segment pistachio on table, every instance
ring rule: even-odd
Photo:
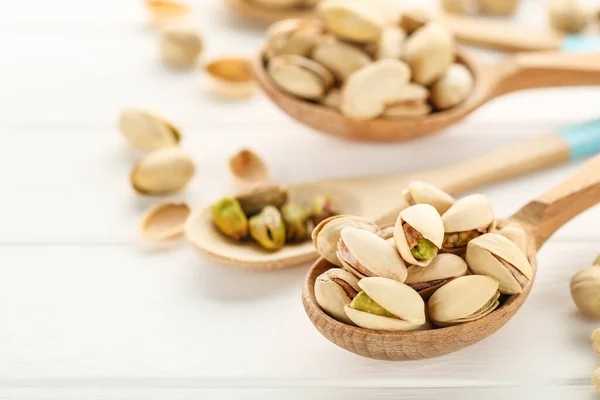
[[[139,149],[144,150],[154,150],[159,148],[176,146],[181,141],[181,134],[177,128],[163,118],[156,115],[148,111],[133,109],[127,109],[122,111],[119,120],[119,126],[120,130],[130,144]]]
[[[279,21],[271,25],[267,30],[265,34],[265,54],[268,59],[280,55],[297,55],[305,57],[309,56],[316,44],[317,40],[324,31],[324,27],[320,21],[313,19],[291,19]]]
[[[578,309],[585,315],[594,319],[600,319],[600,257],[593,266],[582,269],[572,277],[570,285],[572,297]]]
[[[319,195],[314,198],[310,207],[309,216],[310,220],[314,227],[318,225],[323,221],[331,217],[339,214],[333,202],[331,197],[326,195]]]
[[[441,216],[455,203],[455,199],[440,189],[434,186],[421,181],[412,181],[404,191],[403,193],[407,204],[411,206],[417,204],[428,204],[434,207]]]
[[[190,180],[193,176],[195,172],[194,164],[190,157],[178,147],[169,147],[155,150],[142,158],[135,164],[130,174],[130,182],[133,188],[139,193],[153,195],[163,195],[175,192],[182,189]]]
[[[237,57],[226,57],[216,59],[209,62],[204,66],[204,70],[210,81],[212,86],[212,93],[218,97],[225,99],[239,99],[249,97],[256,93],[257,86],[252,73],[249,59]]]
[[[295,96],[306,99],[313,100],[320,100],[334,83],[334,77],[331,72],[319,63],[305,57],[294,55],[280,55],[270,59],[267,66],[267,70],[272,80],[283,90]]]
[[[591,335],[592,346],[595,351],[599,354],[600,354],[600,328],[594,330]]]
[[[358,285],[358,278],[349,272],[339,268],[332,268],[317,277],[315,284],[315,296],[318,304],[327,314],[340,321],[349,324],[353,323],[346,315],[344,307],[350,304],[353,299],[361,290]]]
[[[332,36],[323,36],[317,40],[317,43],[312,52],[311,58],[325,67],[332,72],[335,77],[338,81],[343,82],[354,72],[368,64],[372,61],[371,57],[365,52],[358,47],[343,42]]]
[[[465,197],[454,203],[442,216],[445,233],[443,244],[444,250],[453,251],[458,251],[466,247],[469,241],[493,229],[495,225],[495,218],[491,204],[485,196],[478,194]]]
[[[168,201],[156,204],[147,210],[141,218],[140,227],[140,232],[142,237],[149,240],[158,241],[168,240],[180,236],[184,233],[184,225],[191,212],[190,207],[185,203]]]
[[[261,246],[268,250],[277,250],[284,246],[286,238],[285,226],[280,211],[275,207],[271,205],[265,207],[260,213],[255,215],[249,219],[249,229],[251,237]]]
[[[468,97],[472,90],[474,85],[474,79],[468,68],[461,64],[456,63],[449,66],[439,79],[435,82],[431,88],[431,101],[435,108],[439,110],[445,110],[453,107],[463,102]]]
[[[600,391],[600,368],[599,366],[594,372],[591,378],[592,378],[592,383],[595,385],[596,391]]]
[[[557,30],[568,33],[578,33],[587,28],[590,18],[583,4],[580,0],[550,0],[548,7],[549,20],[552,27]]]
[[[248,236],[249,229],[247,216],[243,211],[238,201],[234,198],[226,197],[213,205],[211,209],[213,222],[219,231],[225,235],[235,240],[240,240]]]
[[[447,254],[440,254],[432,261],[430,265],[425,268],[418,266],[410,266],[408,269],[408,276],[404,283],[416,290],[424,299],[428,299],[434,292],[457,277],[463,276],[467,274],[468,267],[466,262],[460,257],[456,255],[445,253]]]
[[[159,41],[161,58],[163,62],[167,67],[176,68],[189,68],[194,66],[198,57],[203,49],[203,43],[197,31],[186,24],[174,24],[166,27],[162,30]]]
[[[345,306],[345,313],[352,322],[362,328],[393,331],[409,331],[421,329],[426,324],[425,305],[423,300],[418,293],[408,286],[395,280],[379,277],[369,277],[359,280],[358,285],[362,291],[356,295],[350,304]]]
[[[441,248],[444,235],[444,229],[442,221],[437,211],[433,206],[426,204],[418,204],[401,211],[395,224],[394,239],[399,252],[402,257],[407,263],[424,267],[428,266],[437,255],[440,248]]]
[[[251,216],[260,212],[267,206],[271,205],[280,208],[288,201],[288,192],[282,186],[267,182],[260,182],[245,191],[237,195],[236,198],[239,202],[243,211],[246,215]]]
[[[304,208],[295,203],[286,203],[281,209],[282,218],[284,222],[286,233],[286,240],[292,242],[304,241],[308,236],[308,216]]]

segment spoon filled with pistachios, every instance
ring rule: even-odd
[[[311,268],[304,283],[302,299],[307,314],[314,325],[326,338],[344,349],[366,357],[388,360],[410,360],[437,357],[470,346],[500,329],[518,310],[529,294],[537,271],[536,254],[548,239],[569,220],[600,202],[600,156],[596,156],[573,175],[541,196],[528,203],[510,218],[503,220],[496,219],[490,202],[482,195],[471,195],[455,201],[441,190],[430,187],[425,192],[421,184],[407,186],[406,194],[416,203],[399,212],[392,230],[382,230],[360,218],[351,216],[334,217],[322,222],[313,232],[313,241],[322,257]]]

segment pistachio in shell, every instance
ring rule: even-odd
[[[236,199],[230,197],[226,197],[214,204],[211,208],[212,219],[214,224],[221,233],[235,240],[240,240],[248,236],[249,231],[248,224],[248,220],[239,203]]]
[[[333,86],[334,80],[332,73],[320,64],[308,58],[295,55],[283,55],[274,57],[270,59],[267,67],[267,72],[275,84],[281,89],[297,97],[309,100],[318,100],[322,98],[329,89]]]
[[[141,236],[145,239],[155,241],[160,241],[172,239],[182,235],[184,232],[184,225],[191,212],[190,207],[185,203],[168,201],[156,204],[147,210],[141,218],[140,227]]]
[[[337,268],[332,268],[317,277],[315,284],[315,295],[317,302],[323,311],[337,320],[349,324],[353,323],[345,314],[344,307],[349,304],[361,290],[358,285],[358,278],[343,269]]]
[[[442,220],[434,207],[427,204],[418,204],[409,207],[400,212],[395,225],[394,238],[397,248],[401,256],[407,263],[424,267],[428,266],[438,253],[443,241],[444,232]]]
[[[419,6],[415,6],[403,10],[400,18],[399,25],[408,35],[410,35],[427,24],[432,20],[432,16],[431,12],[427,9]]]
[[[305,240],[308,236],[308,224],[307,226],[308,216],[304,208],[298,204],[294,203],[286,203],[281,209],[281,213],[285,226],[287,240],[291,242],[296,242]]]
[[[285,226],[280,211],[275,207],[270,205],[265,207],[262,211],[249,219],[249,231],[252,238],[263,248],[271,251],[279,249],[284,246],[286,238]]]
[[[429,114],[432,110],[427,101],[429,94],[428,89],[420,85],[412,83],[409,83],[403,87],[394,99],[386,104],[385,110],[382,116],[385,118],[406,118],[417,117]]]
[[[454,325],[479,319],[495,310],[498,306],[500,293],[498,290],[499,285],[497,281],[491,277],[479,275],[469,275],[456,278],[439,289],[430,297],[428,304],[429,316],[434,324],[439,327],[445,327]]]
[[[324,98],[321,100],[321,104],[327,107],[334,109],[339,110],[341,103],[341,92],[339,88],[332,88],[332,89],[328,91]]]
[[[309,214],[310,219],[313,226],[316,226],[326,219],[339,214],[339,213],[330,196],[324,195],[319,195],[314,198],[311,204]]]
[[[405,31],[399,27],[395,26],[389,26],[384,29],[377,45],[376,55],[375,59],[384,59],[388,58],[393,59],[400,59],[402,54],[403,46],[407,36]]]
[[[338,81],[343,82],[354,72],[368,64],[373,60],[367,53],[357,46],[343,42],[331,36],[324,36],[319,39],[312,53],[311,58],[325,67],[332,72],[335,77]]]
[[[335,35],[340,38],[351,42],[362,43],[376,42],[379,38],[387,22],[379,9],[370,5],[370,2],[360,1],[334,0],[325,0],[320,2],[317,8],[318,13],[325,22],[326,28]]]
[[[512,241],[518,247],[521,252],[527,256],[528,252],[528,245],[529,241],[528,236],[524,229],[519,225],[515,225],[511,224],[502,228],[496,232]]]
[[[193,162],[189,156],[178,147],[169,147],[155,150],[140,159],[134,166],[130,174],[130,182],[133,188],[140,194],[157,195],[163,195],[176,192],[184,188],[193,176],[195,172],[195,167]]]
[[[440,215],[443,215],[455,202],[454,198],[442,190],[435,186],[421,181],[412,181],[403,192],[407,204],[411,206],[417,204],[428,204],[434,207]]]
[[[474,82],[473,75],[467,67],[461,64],[453,63],[431,87],[431,101],[435,108],[439,110],[445,110],[453,107],[465,101],[473,90]]]
[[[265,207],[270,205],[280,209],[288,200],[288,193],[286,189],[276,184],[265,182],[259,182],[236,196],[236,200],[240,203],[241,207],[246,215],[251,216],[256,214],[263,210]]]
[[[178,129],[163,118],[156,115],[148,111],[136,109],[127,109],[121,112],[119,119],[119,127],[121,132],[130,144],[139,149],[148,151],[166,147],[176,146],[181,141],[181,135]]]
[[[570,283],[571,295],[577,307],[582,313],[588,317],[596,320],[600,319],[600,262],[597,262],[596,265],[582,269],[573,276]]]
[[[494,233],[489,233],[478,237],[470,241],[467,247],[466,260],[472,272],[476,274],[490,276],[499,282],[499,292],[506,294],[517,294],[522,293],[524,288],[528,285],[533,276],[533,270],[527,258],[515,244],[507,238],[501,235]]]
[[[548,13],[551,26],[556,30],[568,33],[578,33],[587,28],[590,18],[583,4],[580,0],[551,0],[548,5]]]
[[[228,99],[241,99],[249,97],[255,94],[257,90],[257,86],[252,73],[249,59],[238,57],[225,57],[215,59],[209,62],[204,66],[204,70],[210,81],[212,94],[219,98]]]
[[[350,304],[345,307],[345,313],[352,322],[361,328],[391,331],[411,331],[419,329],[426,323],[425,308],[425,303],[418,293],[408,286],[395,280],[381,277],[369,277],[359,280],[358,285],[362,291],[356,295]]]
[[[296,55],[308,57],[314,48],[318,38],[323,32],[323,26],[320,21],[313,19],[286,19],[274,23],[266,30],[264,47],[267,59],[280,55]]]
[[[468,267],[466,262],[460,257],[456,255],[447,253],[440,254],[432,261],[430,265],[425,268],[418,266],[410,266],[408,269],[408,277],[404,283],[416,290],[424,299],[428,299],[434,292],[457,277],[463,276],[467,274]]]
[[[203,42],[198,32],[193,28],[186,24],[170,24],[161,31],[159,42],[160,54],[162,61],[167,67],[174,68],[190,68],[194,66],[198,57],[201,53],[203,49]]]
[[[450,251],[457,251],[465,248],[469,241],[483,234],[492,230],[495,226],[495,219],[492,206],[488,199],[484,196],[480,194],[475,194],[460,199],[453,204],[442,216],[445,233],[443,245],[444,249]]]

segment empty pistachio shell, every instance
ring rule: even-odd
[[[341,110],[344,115],[356,119],[372,119],[381,115],[387,106],[402,96],[402,90],[408,83],[410,79],[410,68],[403,62],[398,60],[384,59],[372,63],[362,68],[351,75],[342,89],[342,95]]]
[[[466,100],[473,88],[474,80],[470,70],[463,65],[455,63],[450,66],[434,84],[431,88],[431,101],[435,108],[439,110],[444,110],[455,106]]]
[[[495,219],[491,204],[485,196],[478,194],[461,198],[442,215],[442,220],[444,224],[445,236],[443,245],[444,249],[457,249],[464,248],[470,240],[490,230],[494,227]]]
[[[252,185],[262,181],[269,181],[269,176],[268,165],[260,156],[250,149],[244,148],[229,158],[229,168],[232,175],[240,187],[246,187],[246,185]]]
[[[479,9],[484,13],[492,15],[496,15],[507,16],[512,14],[516,11],[519,1],[520,0],[478,0],[479,5]]]
[[[197,31],[187,25],[176,24],[167,26],[162,30],[159,42],[161,59],[166,66],[174,68],[189,68],[194,66],[197,58],[203,50],[203,43]]]
[[[473,13],[475,9],[475,0],[441,0],[441,5],[444,11],[450,13],[467,15]]]
[[[268,72],[271,78],[279,87],[289,93],[298,97],[313,100],[317,100],[323,97],[329,88],[333,85],[334,79],[333,75],[324,67],[320,64],[310,59],[294,55],[283,55],[274,57],[269,61],[268,68]]]
[[[316,226],[326,219],[339,214],[330,196],[324,195],[319,195],[314,198],[310,207],[309,216],[313,225]]]
[[[520,249],[523,254],[527,255],[528,251],[528,238],[527,234],[524,229],[517,225],[511,225],[501,228],[497,233],[508,238],[510,240]]]
[[[441,216],[454,204],[454,198],[435,186],[426,183],[421,181],[412,181],[404,191],[405,199],[408,205],[423,204],[429,204],[435,208]]]
[[[221,98],[230,99],[246,98],[256,93],[257,87],[251,71],[250,61],[248,59],[235,57],[228,57],[216,59],[208,63],[204,66],[204,70],[210,81],[212,86],[211,90],[213,94]]]
[[[352,324],[351,320],[347,317],[343,307],[349,304],[360,291],[358,284],[358,278],[343,269],[336,268],[332,268],[317,277],[315,284],[315,296],[318,304],[327,314],[340,321],[348,324]]]
[[[119,127],[122,133],[132,146],[144,150],[152,150],[165,147],[171,147],[177,145],[181,138],[180,132],[175,127],[165,120],[147,111],[133,109],[123,110],[120,116],[119,123]]]
[[[395,280],[379,277],[369,277],[359,281],[358,285],[362,290],[345,309],[346,315],[358,326],[369,329],[393,331],[410,331],[418,329],[426,323],[425,310],[425,303],[418,293],[408,286]]]
[[[533,271],[529,262],[526,257],[513,242],[501,235],[493,233],[489,233],[478,237],[470,241],[467,247],[466,259],[470,269],[475,274],[491,276],[497,280],[500,286],[499,291],[506,294],[520,294],[533,277]]]
[[[265,51],[268,59],[276,56],[289,54],[303,56],[307,57],[312,51],[316,44],[317,39],[323,33],[323,26],[319,21],[306,19],[289,19],[276,22],[268,28],[265,34]]]
[[[448,283],[434,293],[429,300],[428,305],[429,314],[432,321],[435,325],[441,327],[453,325],[478,319],[492,312],[499,304],[498,282],[491,277],[478,275],[470,275],[457,278]]]
[[[329,91],[321,101],[321,104],[328,107],[339,110],[341,103],[341,93],[340,89],[336,88],[334,88],[330,90]]]
[[[402,52],[404,42],[406,38],[406,32],[400,28],[395,26],[388,26],[383,30],[377,46],[376,59],[384,59],[388,58],[395,59],[400,59]]]
[[[358,70],[372,61],[369,55],[357,46],[342,42],[330,36],[321,38],[318,42],[312,53],[311,58],[324,66],[333,73],[337,80],[343,82],[354,72]]]
[[[374,42],[378,40],[386,23],[385,17],[381,14],[379,10],[369,5],[369,2],[361,1],[331,0],[326,0],[319,3],[318,11],[325,22],[327,29],[334,34],[342,39],[354,42],[363,43]]]
[[[396,280],[400,282],[404,282],[407,276],[407,268],[394,246],[389,243],[375,233],[360,229],[349,227],[341,230],[341,237],[338,243],[338,258],[354,270],[367,277],[378,276]]]
[[[341,230],[347,227],[353,227],[370,231],[376,233],[379,231],[379,227],[372,221],[358,217],[346,215],[338,215],[329,218],[323,221],[316,226],[312,233],[313,244],[318,253],[329,262],[341,268],[342,264],[336,255],[338,242],[341,236]]]
[[[172,148],[157,149],[140,159],[134,166],[130,174],[130,181],[134,189],[141,194],[160,195],[172,193],[182,189],[188,183],[195,173],[195,169],[194,164],[190,157],[178,147],[170,147]]]
[[[594,319],[600,319],[600,267],[596,265],[581,270],[572,277],[570,285],[572,297],[578,309],[585,315]]]
[[[425,268],[418,266],[410,266],[408,269],[408,277],[404,283],[408,285],[418,292],[423,298],[427,299],[438,289],[457,277],[466,275],[468,269],[467,264],[461,257],[451,254],[440,254]]]
[[[213,222],[219,231],[225,235],[235,240],[239,240],[248,236],[248,221],[246,216],[237,200],[226,196],[211,207],[212,218]]]
[[[569,33],[578,33],[584,30],[589,25],[589,16],[583,4],[580,0],[551,0],[548,6],[548,11],[550,23],[554,29]]]
[[[180,20],[188,15],[191,10],[189,5],[175,0],[146,0],[145,3],[148,10],[151,16],[153,24],[160,26],[164,26],[165,24],[169,24],[177,20]]]
[[[600,354],[600,328],[595,330],[594,330],[590,337],[592,341],[592,346],[597,353]]]
[[[143,238],[156,241],[167,240],[183,235],[185,222],[191,211],[188,205],[184,203],[174,202],[163,202],[153,206],[145,212],[141,220],[140,227],[140,232]]]
[[[411,7],[403,11],[400,20],[400,26],[406,33],[410,35],[427,24],[432,20],[432,16],[430,12],[426,9],[422,7]]]
[[[287,202],[288,196],[287,190],[281,186],[266,182],[258,182],[258,183],[239,194],[236,197],[246,215],[250,216],[260,212],[267,206],[271,205],[277,208],[282,207]]]
[[[419,204],[411,206],[400,212],[395,225],[394,238],[396,245],[401,256],[407,263],[424,267],[429,265],[438,252],[441,247],[444,235],[443,230],[443,224],[437,211],[433,206],[426,204]]]
[[[273,206],[266,206],[260,213],[249,219],[249,229],[251,237],[262,247],[268,250],[277,250],[284,246],[286,238],[285,226],[279,210]]]
[[[453,38],[449,31],[445,27],[440,24],[431,22],[414,32],[406,41],[403,53],[403,60],[410,66],[413,76],[413,81],[422,85],[428,86],[438,80],[454,60],[455,54],[455,46]]]
[[[287,203],[282,207],[281,212],[285,226],[287,241],[302,241],[308,237],[308,228],[307,224],[308,216],[303,207],[295,203]]]
[[[411,83],[404,86],[393,101],[387,103],[383,116],[386,118],[405,118],[416,117],[426,115],[431,112],[431,107],[428,103],[429,91],[424,87],[417,84]]]

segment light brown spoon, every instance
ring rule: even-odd
[[[267,95],[277,106],[294,119],[321,132],[349,139],[369,141],[405,141],[437,132],[461,120],[485,103],[496,97],[512,92],[533,88],[588,85],[600,85],[600,53],[578,54],[564,54],[552,52],[517,54],[494,63],[484,62],[461,50],[459,58],[472,72],[475,78],[475,86],[469,98],[462,103],[448,110],[417,118],[360,120],[351,119],[330,108],[294,97],[279,89],[267,74],[262,55],[257,56],[253,63],[253,71],[260,86]]]
[[[404,207],[402,191],[412,180],[418,179],[431,183],[452,194],[470,190],[483,185],[523,174],[568,160],[570,152],[570,146],[555,133],[511,146],[453,165],[429,171],[418,171],[386,176],[337,180],[298,184],[289,187],[291,198],[295,201],[307,204],[317,195],[329,194],[341,207],[341,212],[361,216],[375,220],[382,225],[394,222],[400,208]],[[317,255],[310,241],[296,245],[288,245],[276,252],[263,251],[254,243],[241,243],[228,240],[215,229],[212,223],[210,207],[195,209],[185,225],[186,237],[204,255],[220,263],[254,269],[273,269],[287,267],[315,260]]]
[[[253,4],[247,0],[225,0],[229,8],[243,16],[264,23],[270,23],[285,19],[300,18],[308,16],[314,12],[314,8],[310,7],[306,8],[290,9],[286,10],[273,8],[261,7]]]
[[[532,287],[533,279],[527,285],[522,294],[510,297],[500,308],[481,319],[447,328],[413,332],[394,332],[374,331],[347,325],[331,318],[320,309],[314,296],[314,286],[316,278],[323,272],[333,266],[321,258],[313,266],[308,273],[303,288],[303,303],[307,314],[317,329],[332,342],[347,350],[367,357],[388,360],[409,360],[436,357],[459,350],[475,343],[495,332],[510,319],[525,301]],[[528,256],[535,275],[536,271],[536,253],[553,233],[574,217],[600,202],[600,156],[597,156],[572,176],[544,194],[526,205],[506,221],[520,224],[529,232],[532,244]]]

